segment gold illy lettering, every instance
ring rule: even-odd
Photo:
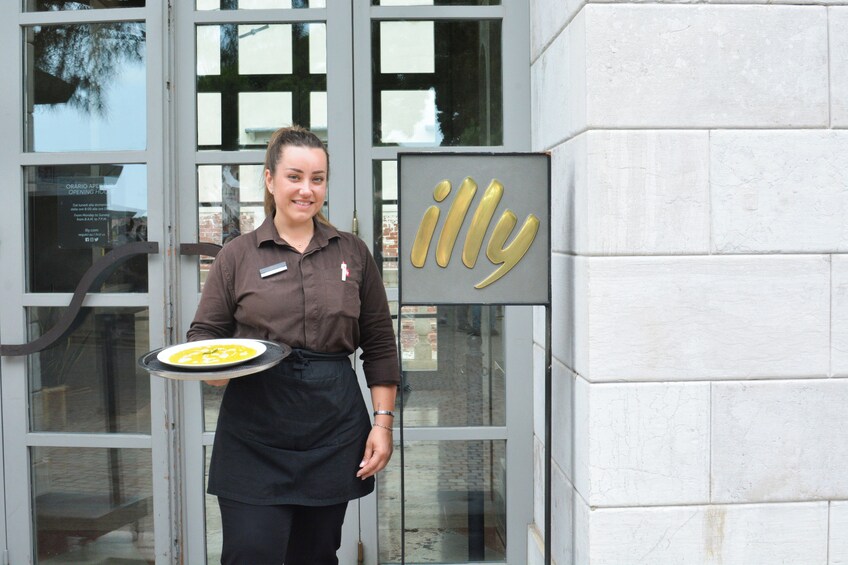
[[[517,224],[517,215],[507,208],[498,219],[486,248],[486,256],[494,265],[501,265],[486,278],[475,285],[476,289],[482,289],[503,277],[522,259],[532,244],[539,230],[540,220],[532,213],[528,215],[518,233],[510,244],[505,243]],[[462,251],[462,262],[469,270],[475,267],[484,239],[504,192],[504,186],[496,179],[492,179],[472,217]],[[435,249],[436,263],[444,269],[448,265],[460,231],[478,188],[476,182],[467,176],[462,182],[450,207]],[[432,205],[425,211],[412,246],[410,257],[412,265],[420,269],[424,266],[441,212],[438,206]],[[436,185],[432,196],[437,203],[443,202],[453,189],[449,180],[443,180]]]

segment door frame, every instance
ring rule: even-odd
[[[0,84],[0,96],[6,103],[0,113],[0,126],[17,136],[17,141],[0,145],[0,169],[11,185],[5,201],[10,210],[25,210],[23,167],[29,166],[103,163],[144,164],[147,172],[148,220],[148,239],[166,248],[166,220],[168,209],[164,197],[167,178],[165,103],[165,36],[168,8],[166,0],[147,0],[146,7],[79,11],[23,12],[21,2],[5,3],[0,10],[0,45],[9,56],[0,58],[0,69],[11,79]],[[24,65],[22,27],[34,25],[99,23],[142,20],[146,31],[145,71],[146,75],[146,149],[133,151],[28,152],[24,146],[25,133],[23,87],[27,80]],[[150,434],[30,432],[28,418],[29,398],[26,356],[1,358],[0,365],[2,371],[3,503],[3,539],[8,562],[29,563],[34,561],[33,509],[31,495],[30,447],[149,449],[151,453],[154,536],[154,555],[157,563],[170,563],[176,560],[177,518],[169,509],[175,482],[170,452],[172,423],[167,413],[152,410]],[[9,267],[0,272],[0,280],[6,299],[0,302],[0,335],[4,343],[25,343],[27,339],[25,308],[37,306],[67,307],[71,293],[27,293],[25,289],[26,265],[26,230],[23,215],[10,214],[0,226],[2,262]],[[150,324],[149,342],[152,349],[163,345],[166,338],[161,331],[167,317],[162,281],[166,272],[162,255],[153,255],[148,260],[148,293],[88,293],[83,307],[109,307],[140,306],[148,309]],[[150,407],[169,405],[174,391],[163,379],[150,379]]]

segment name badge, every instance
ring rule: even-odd
[[[265,278],[273,275],[287,270],[287,264],[285,261],[279,263],[262,268],[259,271],[261,278]]]

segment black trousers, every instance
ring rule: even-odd
[[[222,565],[324,565],[338,565],[336,553],[341,544],[341,531],[348,502],[329,506],[271,505],[267,506],[247,504],[219,497],[218,499],[222,520],[223,538]]]

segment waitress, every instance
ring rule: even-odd
[[[214,386],[227,386],[220,409],[209,472],[208,493],[218,496],[223,528],[222,564],[338,564],[336,553],[341,543],[341,529],[348,502],[374,490],[374,475],[386,466],[392,453],[393,410],[399,377],[397,348],[385,291],[375,262],[363,240],[334,228],[322,215],[329,172],[329,156],[323,142],[308,130],[295,126],[277,130],[268,143],[264,169],[266,219],[255,231],[238,236],[220,250],[206,280],[197,313],[187,334],[189,341],[214,338],[255,338],[291,345],[292,354],[271,370],[231,380],[207,381]],[[374,410],[372,423],[349,358],[359,347]]]

